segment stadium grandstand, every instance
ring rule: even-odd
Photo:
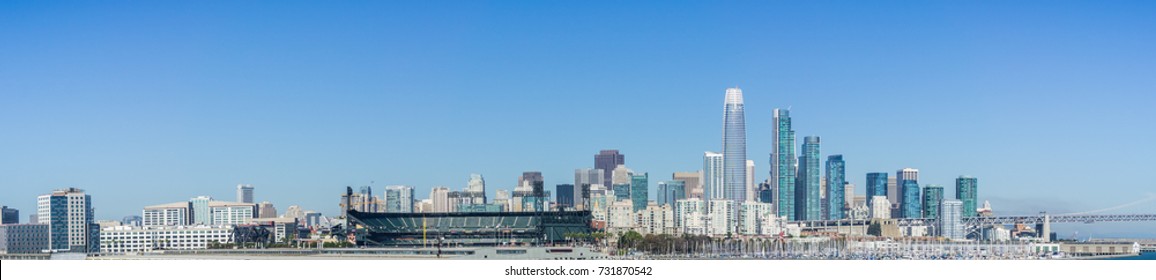
[[[356,231],[358,246],[391,247],[422,246],[487,246],[510,245],[534,245],[564,242],[570,233],[591,234],[591,211],[543,212],[486,212],[464,213],[373,213],[350,211],[346,214],[351,227]]]

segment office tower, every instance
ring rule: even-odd
[[[746,201],[747,186],[746,173],[747,157],[746,150],[745,123],[742,92],[738,87],[726,89],[726,93],[724,105],[723,144],[723,181],[725,194],[723,197],[732,201],[736,204]]]
[[[556,204],[559,210],[563,210],[572,209],[575,207],[575,196],[574,198],[575,190],[575,186],[572,184],[557,184],[555,192],[556,192]]]
[[[211,225],[238,225],[249,224],[256,216],[257,212],[255,204],[234,202],[210,201],[208,206],[209,210],[210,220],[212,221]]]
[[[614,185],[624,184],[629,185],[631,181],[633,175],[633,171],[624,165],[619,165],[613,169],[612,174],[612,178],[611,183]]]
[[[695,197],[702,199],[703,195],[702,175],[702,171],[695,172],[676,172],[672,174],[672,179],[678,181],[683,181],[685,186],[684,193],[687,198]]]
[[[257,212],[257,218],[266,219],[270,219],[278,217],[276,209],[272,203],[266,201],[258,204],[257,207],[258,211]]]
[[[519,177],[518,182],[524,186],[528,186],[532,187],[535,182],[544,182],[544,178],[541,172],[535,171],[526,171]]]
[[[944,200],[940,205],[940,212],[942,216],[938,221],[939,223],[940,236],[955,240],[961,240],[966,238],[966,234],[962,222],[963,202],[958,200]]]
[[[254,199],[254,188],[250,185],[244,184],[240,184],[236,186],[237,196],[237,202],[242,203],[253,203]]]
[[[436,187],[431,190],[430,199],[432,200],[433,212],[437,213],[441,213],[452,212],[449,195],[451,189],[444,187]]]
[[[630,197],[634,206],[634,211],[642,211],[647,207],[649,191],[648,193],[648,173],[645,172],[640,175],[635,175],[631,176],[631,193]]]
[[[188,225],[192,223],[191,219],[193,206],[191,202],[180,202],[174,203],[150,206],[145,207],[142,211],[142,226],[175,226]]]
[[[776,214],[781,217],[785,217],[789,220],[796,220],[796,215],[795,211],[796,173],[795,133],[792,129],[791,118],[787,109],[774,109],[774,121],[773,138],[774,144],[771,162],[771,180],[773,195],[777,201]]]
[[[896,172],[896,180],[898,191],[898,203],[899,213],[892,213],[901,218],[919,218],[921,215],[921,207],[919,207],[920,201],[918,181],[918,170],[911,168],[905,168]],[[907,196],[913,194],[915,196]]]
[[[754,181],[755,179],[754,172],[755,168],[755,164],[754,160],[746,160],[746,179],[745,188],[746,192],[745,196],[748,202],[755,202],[757,199],[757,186]]]
[[[94,223],[94,214],[91,196],[86,194],[83,189],[68,188],[53,191],[49,194],[38,196],[38,212],[40,223],[49,225],[49,247],[53,250],[65,250],[73,252],[99,252],[99,226]]]
[[[923,188],[922,199],[922,217],[928,219],[938,219],[940,215],[939,211],[940,205],[944,199],[944,187],[937,185],[929,185]]]
[[[774,205],[773,189],[771,187],[771,180],[769,179],[759,184],[758,191],[758,202],[768,203]],[[773,214],[773,208],[771,212]]]
[[[922,218],[922,211],[920,193],[920,188],[916,182],[912,180],[902,180],[903,198],[902,196],[901,208],[902,214],[901,218]]]
[[[966,176],[962,176],[956,179],[956,199],[961,201],[963,204],[962,208],[963,210],[963,217],[973,217],[977,216],[977,202],[978,196],[977,179],[974,177]]]
[[[610,186],[613,184],[612,179],[612,171],[620,165],[625,165],[625,158],[623,154],[620,154],[618,150],[602,150],[597,154],[595,156],[595,169],[603,170],[603,180],[599,183],[605,186]]]
[[[684,181],[676,180],[671,181],[665,181],[659,182],[658,187],[659,191],[657,204],[661,205],[672,205],[675,201],[687,198],[685,191],[686,190]]]
[[[478,174],[470,174],[470,178],[467,184],[467,188],[465,192],[470,201],[470,203],[475,205],[480,204],[486,204],[487,200],[485,186],[485,181],[482,175]]]
[[[615,201],[622,201],[626,200],[631,199],[631,193],[630,184],[614,184],[611,189],[614,195]]]
[[[816,136],[806,136],[802,148],[802,154],[799,158],[799,164],[795,196],[796,200],[795,204],[796,220],[821,220],[825,218],[821,216],[820,179],[820,138]]]
[[[384,194],[385,204],[385,212],[390,213],[414,213],[413,196],[414,188],[410,186],[398,185],[387,186]]]
[[[854,200],[856,196],[855,193],[855,185],[849,182],[844,182],[844,192],[843,190],[844,197],[844,204],[846,209],[854,208]]]
[[[212,201],[212,198],[207,196],[198,196],[190,200],[190,204],[192,205],[192,218],[193,224],[206,225],[212,225],[211,216],[209,210],[209,202]]]
[[[902,194],[901,187],[898,186],[896,177],[888,177],[887,190],[888,199],[892,204],[892,210],[898,209],[899,198]],[[895,213],[899,213],[896,210]]]
[[[6,206],[2,206],[0,209],[2,209],[2,218],[0,218],[0,224],[19,224],[19,212],[17,209],[9,208]]]
[[[708,200],[721,199],[725,198],[723,172],[723,154],[711,152],[704,152],[704,161],[703,182],[704,196]]]
[[[600,169],[592,169],[586,168],[584,169],[576,169],[574,182],[575,190],[574,196],[576,209],[581,210],[587,210],[589,206],[588,198],[590,198],[589,191],[592,185],[602,185],[605,177],[604,175],[604,171]]]
[[[828,157],[826,164],[826,180],[827,184],[826,199],[828,202],[827,212],[825,216],[827,220],[838,220],[843,219],[844,208],[848,196],[853,196],[853,193],[849,195],[845,193],[846,182],[845,178],[845,163],[842,155],[832,155]]]
[[[867,174],[866,191],[866,197],[871,198],[875,196],[882,196],[889,197],[888,188],[888,173],[882,172],[873,172]]]
[[[871,213],[870,215],[872,219],[887,219],[891,218],[891,203],[887,200],[886,196],[873,196],[871,199]]]
[[[342,205],[343,209],[347,206],[351,210],[360,212],[373,213],[380,212],[379,207],[380,203],[377,197],[373,196],[372,190],[372,186],[362,186],[359,192],[343,194],[342,199],[343,203],[348,203],[348,205]],[[347,187],[350,191],[352,189]]]

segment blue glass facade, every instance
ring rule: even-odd
[[[920,188],[916,180],[902,180],[903,200],[900,205],[902,215],[901,218],[922,218],[922,213],[920,197]]]
[[[614,184],[612,188],[616,200],[626,200],[631,198],[631,192],[629,184]]]
[[[68,212],[68,197],[64,196],[58,196],[54,195],[49,198],[50,212],[49,226],[50,246],[52,250],[70,250],[69,235]]]
[[[978,197],[978,192],[977,179],[973,177],[963,176],[956,179],[956,199],[962,201],[962,217],[973,217],[977,216],[977,211],[978,207],[977,203]]]
[[[686,199],[685,188],[685,181],[679,180],[674,180],[672,181],[666,181],[660,182],[658,186],[659,190],[658,200],[658,204],[663,205],[673,205],[677,200]]]
[[[806,136],[802,148],[802,156],[799,157],[798,179],[795,196],[796,220],[822,220],[820,191],[821,183],[820,178],[821,174],[820,163],[820,138],[816,136]]]
[[[792,121],[788,110],[776,109],[775,114],[774,134],[775,142],[775,152],[772,156],[772,189],[774,198],[777,202],[777,214],[790,220],[796,220],[796,166],[795,133],[792,129]]]
[[[869,200],[875,196],[887,196],[888,173],[884,172],[873,172],[867,174],[867,182],[866,186],[867,198]]]
[[[827,207],[825,215],[827,220],[838,220],[843,219],[844,215],[845,196],[844,191],[844,186],[846,181],[845,172],[845,162],[842,155],[832,155],[828,157],[826,164],[827,198]]]
[[[923,206],[922,217],[929,219],[937,219],[940,217],[939,208],[944,198],[944,187],[936,185],[929,185],[923,188]]]
[[[736,88],[727,88],[724,105],[723,150],[723,170],[724,198],[738,203],[746,200],[747,186],[746,169],[747,163],[744,105],[741,89]]]
[[[635,175],[631,176],[630,196],[632,201],[634,211],[640,211],[646,208],[648,201],[648,173],[643,173],[640,175]]]
[[[574,184],[557,184],[556,187],[556,202],[559,209],[568,209],[574,207]]]

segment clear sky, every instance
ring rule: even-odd
[[[823,155],[844,154],[849,179],[862,195],[866,172],[920,168],[922,184],[943,184],[952,197],[955,176],[978,176],[981,200],[990,200],[998,214],[1065,213],[1107,208],[1155,196],[1156,125],[1156,1],[819,1],[815,2],[615,1],[422,1],[404,2],[230,1],[146,2],[0,1],[0,203],[33,214],[36,196],[60,187],[80,187],[92,194],[99,220],[138,214],[143,206],[187,200],[198,194],[233,200],[235,184],[254,184],[258,201],[271,201],[281,210],[292,204],[334,215],[344,186],[411,184],[423,199],[434,185],[463,189],[471,172],[485,175],[488,191],[512,188],[522,171],[543,171],[547,185],[572,183],[574,169],[593,167],[593,155],[601,149],[620,149],[632,170],[649,173],[652,187],[675,171],[701,170],[703,151],[720,151],[724,88],[739,85],[745,94],[749,159],[756,160],[757,181],[768,178],[772,108],[791,107],[797,136],[821,135]],[[1056,226],[1065,237],[1076,229],[1086,237],[1156,233],[1156,223]],[[1152,200],[1108,213],[1155,213]]]

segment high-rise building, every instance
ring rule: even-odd
[[[919,170],[911,168],[905,168],[896,172],[896,179],[897,187],[899,192],[897,197],[899,210],[897,214],[898,218],[918,218],[921,214],[921,207],[919,207],[921,197],[919,195],[918,176]],[[915,196],[908,196],[913,193]]]
[[[737,229],[737,224],[738,206],[734,201],[727,199],[716,199],[707,202],[707,209],[706,224],[709,235],[717,235],[735,234]]]
[[[236,186],[237,196],[237,202],[242,203],[254,203],[254,189],[251,185],[245,184],[240,184]]]
[[[575,188],[574,193],[574,206],[579,210],[587,210],[589,206],[589,201],[590,195],[589,193],[591,186],[598,185],[602,185],[604,182],[604,171],[600,169],[592,169],[586,168],[584,169],[576,169],[574,183]]]
[[[761,202],[773,205],[775,203],[773,195],[773,191],[771,187],[771,181],[769,179],[759,184],[758,191],[758,202]],[[774,212],[772,208],[772,213]]]
[[[962,216],[963,208],[962,201],[956,200],[944,200],[940,205],[940,212],[942,216],[939,220],[938,218],[939,224],[940,236],[955,240],[961,240],[966,238],[966,235],[964,227],[962,223]]]
[[[796,208],[796,220],[821,220],[825,218],[821,214],[820,179],[820,138],[816,136],[806,136],[802,148],[802,154],[799,158],[799,164],[795,196],[796,200],[795,204]]]
[[[631,199],[631,193],[630,184],[616,184],[612,186],[611,191],[613,192],[615,200],[618,201],[628,200]]]
[[[561,210],[571,209],[575,207],[575,196],[574,198],[575,190],[574,192],[575,186],[572,184],[557,184],[555,192],[557,197],[556,198],[556,203],[557,207]]]
[[[845,210],[844,206],[848,204],[846,201],[848,196],[853,196],[853,193],[850,195],[845,194],[845,163],[842,155],[832,155],[828,157],[826,164],[826,172],[827,192],[826,199],[828,202],[827,213],[825,213],[825,219],[830,220],[838,220],[843,219],[843,215]]]
[[[445,187],[436,187],[431,190],[430,199],[432,200],[433,212],[438,213],[442,213],[453,212],[453,208],[449,197],[450,189]]]
[[[898,211],[899,199],[902,194],[902,190],[900,186],[898,186],[896,177],[888,177],[887,190],[888,200],[892,203],[892,207],[894,214],[898,214],[900,212]]]
[[[956,199],[962,201],[963,217],[973,217],[977,216],[977,204],[978,196],[977,179],[974,177],[966,176],[962,176],[956,179]]]
[[[702,171],[695,172],[676,172],[672,174],[672,179],[678,181],[683,181],[685,187],[684,192],[687,198],[695,197],[701,199],[702,199],[704,192],[703,193],[702,176]]]
[[[902,180],[903,184],[902,186],[903,192],[903,200],[900,205],[901,211],[901,218],[922,218],[922,210],[920,192],[920,188],[915,180]]]
[[[142,226],[176,226],[189,225],[193,221],[189,218],[194,215],[190,212],[193,208],[191,202],[180,202],[167,204],[150,206],[145,207],[142,211]]]
[[[683,233],[700,235],[706,233],[705,219],[708,212],[706,202],[697,198],[687,198],[689,199],[677,200],[675,203],[673,216],[674,214],[675,227],[679,229]]]
[[[648,173],[645,172],[640,175],[631,175],[631,187],[630,196],[634,206],[634,211],[641,211],[645,209],[649,200],[648,181]]]
[[[659,182],[658,187],[659,194],[658,195],[657,204],[662,205],[672,205],[675,201],[687,198],[685,191],[685,182],[680,180],[674,180],[672,181],[663,181]]]
[[[478,174],[471,174],[469,180],[467,184],[467,188],[465,192],[465,196],[469,199],[470,204],[486,204],[487,202],[485,186],[485,181],[482,175]]]
[[[619,165],[613,169],[612,174],[612,179],[611,181],[613,185],[619,185],[623,184],[630,185],[633,174],[633,171],[624,165]]]
[[[724,198],[733,201],[735,205],[746,200],[747,186],[746,174],[747,156],[746,151],[745,122],[743,98],[741,90],[737,88],[727,88],[724,105],[723,136],[723,170]]]
[[[198,196],[190,199],[190,203],[192,206],[192,218],[193,224],[204,225],[213,225],[209,209],[209,204],[212,200],[212,198],[207,196]]]
[[[623,154],[620,154],[618,150],[602,150],[597,154],[595,156],[595,169],[603,170],[603,180],[599,183],[605,186],[610,186],[613,184],[612,179],[612,171],[620,165],[625,165],[625,158]]]
[[[67,188],[54,191],[49,194],[38,196],[38,210],[40,223],[49,224],[49,247],[53,250],[61,250],[75,252],[99,252],[99,226],[94,221],[94,213],[91,196],[86,194],[83,189]]]
[[[745,187],[746,193],[745,198],[746,196],[748,202],[755,202],[757,199],[757,186],[755,183],[755,175],[754,177],[755,164],[754,160],[746,160],[746,180]]]
[[[256,204],[233,202],[209,201],[209,214],[213,225],[241,225],[251,223],[257,215]]]
[[[257,207],[258,209],[257,214],[257,218],[264,219],[270,219],[278,217],[276,208],[274,206],[271,202],[266,201],[258,204]]]
[[[17,209],[9,208],[6,206],[2,206],[0,209],[2,209],[2,217],[0,217],[0,224],[19,224],[19,212]]]
[[[704,195],[707,201],[717,199],[725,199],[725,189],[723,176],[724,170],[723,164],[724,162],[724,158],[723,154],[711,152],[704,152],[704,160],[703,183]]]
[[[939,211],[940,205],[944,199],[944,187],[937,185],[929,185],[923,188],[922,209],[922,217],[926,219],[938,219],[940,215]]]
[[[774,144],[771,162],[771,185],[773,196],[777,200],[776,207],[776,214],[789,220],[796,220],[795,206],[796,178],[796,170],[795,133],[792,129],[792,120],[787,109],[774,109],[774,121],[773,138]]]
[[[875,196],[883,196],[888,197],[888,173],[882,172],[873,172],[867,174],[866,191],[866,197],[871,198]]]
[[[854,184],[848,182],[844,182],[844,188],[843,192],[844,196],[844,209],[854,208],[855,188]]]
[[[414,207],[413,203],[414,199],[413,194],[414,190],[413,186],[395,185],[393,186],[387,186],[385,192],[385,212],[390,213],[414,213]]]
[[[891,212],[891,203],[888,201],[886,196],[874,196],[871,198],[870,215],[871,219],[888,219],[892,217]]]

